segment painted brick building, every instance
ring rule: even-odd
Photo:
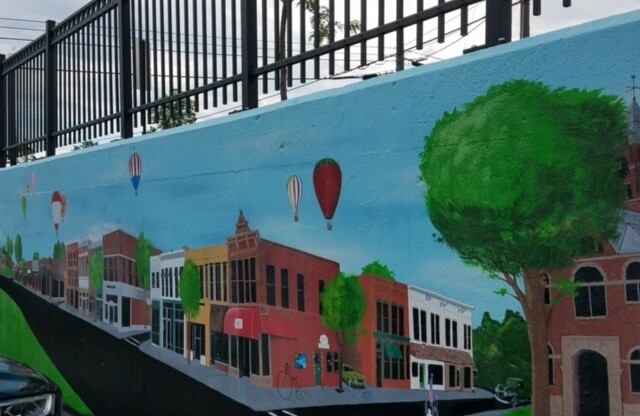
[[[578,296],[574,299],[565,299],[552,309],[548,329],[551,408],[552,415],[576,415],[587,409],[593,414],[627,415],[640,415],[640,135],[640,108],[634,96],[629,115],[630,143],[621,160],[621,175],[624,179],[629,199],[623,219],[619,226],[619,236],[617,240],[605,244],[598,256],[581,259],[568,269],[552,272],[549,277],[549,283],[564,279],[569,279],[579,284]],[[548,303],[555,294],[552,288],[545,298]]]
[[[360,275],[358,279],[364,292],[366,308],[362,324],[363,335],[359,336],[355,345],[348,347],[345,356],[345,363],[350,365],[365,377],[366,383],[374,387],[405,389],[410,389],[409,356],[410,349],[407,286],[395,281],[372,275]]]
[[[250,377],[252,383],[274,387],[278,384],[277,376],[288,364],[300,387],[319,385],[326,386],[337,386],[339,381],[339,367],[340,359],[334,334],[323,326],[321,316],[320,295],[328,282],[335,278],[339,270],[339,263],[263,239],[257,230],[251,230],[244,216],[240,211],[235,234],[227,239],[230,307],[224,318],[224,332],[229,338],[229,358],[228,373],[240,377]]]
[[[103,290],[102,321],[111,324],[120,330],[147,328],[151,322],[149,309],[142,281],[138,279],[135,258],[135,249],[138,239],[121,230],[116,230],[103,236],[102,242],[104,279]],[[154,254],[160,253],[158,249],[153,249]]]

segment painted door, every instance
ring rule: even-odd
[[[580,416],[609,416],[609,394],[608,371],[606,358],[600,354],[594,351],[583,351],[578,358],[578,404],[575,415]]]
[[[425,378],[426,368],[426,364],[420,364],[419,369],[419,387],[422,389],[426,388],[425,387]]]
[[[381,386],[382,388],[383,370],[383,353],[382,344],[380,343],[376,343],[376,387],[380,388]]]
[[[322,381],[321,360],[321,352],[315,352],[314,355],[314,371],[315,385],[321,385]]]

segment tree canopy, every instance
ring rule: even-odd
[[[364,293],[359,281],[355,276],[351,275],[348,276],[340,272],[335,279],[328,284],[321,296],[321,300],[323,308],[322,321],[325,326],[336,331],[344,336],[344,340],[349,344],[354,343],[358,335],[362,332],[361,325],[365,311],[365,304]]]
[[[387,265],[380,262],[376,260],[364,266],[361,272],[361,275],[373,275],[385,278],[389,280],[395,281],[395,273],[389,269]]]
[[[24,258],[23,257],[23,249],[22,242],[20,234],[17,234],[15,238],[14,249],[16,262],[19,263],[23,262]]]
[[[93,253],[89,267],[89,280],[90,286],[96,290],[96,295],[101,296],[102,294],[102,287],[104,279],[103,259],[102,250],[101,248],[97,248]]]
[[[191,260],[185,260],[183,275],[180,281],[179,286],[183,312],[189,319],[193,319],[198,315],[200,306],[200,300],[202,296],[201,292],[200,277],[198,266]]]
[[[461,110],[445,114],[427,138],[420,168],[427,187],[426,200],[429,216],[445,243],[459,253],[462,259],[487,270],[520,274],[525,270],[568,266],[575,257],[592,253],[594,246],[592,239],[606,240],[615,236],[617,223],[625,200],[625,192],[618,174],[620,153],[626,143],[627,131],[624,106],[620,99],[593,91],[560,89],[552,90],[538,82],[512,81],[494,87]]]
[[[135,247],[135,256],[137,272],[137,278],[141,281],[143,289],[147,291],[150,289],[150,275],[151,271],[150,266],[150,258],[153,253],[153,248],[151,242],[145,236],[143,232],[138,235],[138,240]]]
[[[481,325],[473,331],[473,355],[478,374],[476,385],[487,390],[492,391],[497,384],[504,383],[508,377],[515,377],[530,380],[532,372],[531,367],[531,354],[526,322],[520,313],[508,309],[502,322],[493,319],[488,312],[484,312]],[[525,386],[530,395],[531,386],[527,380]]]

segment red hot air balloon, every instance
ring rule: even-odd
[[[332,230],[332,219],[335,213],[340,195],[342,182],[342,174],[339,166],[337,162],[330,158],[325,158],[316,163],[313,174],[313,180],[315,193],[324,216],[328,220],[327,225],[328,230]]]
[[[55,191],[52,196],[51,204],[52,208],[52,212],[54,227],[57,233],[60,221],[62,217],[62,198],[61,194],[57,191]]]
[[[134,188],[135,193],[137,196],[137,192],[139,185],[142,172],[142,164],[141,159],[138,153],[134,153],[130,156],[129,163],[129,172],[131,181]]]
[[[303,188],[302,180],[299,176],[294,175],[289,178],[287,186],[289,200],[294,214],[294,222],[298,222],[298,214]]]

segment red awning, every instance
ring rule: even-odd
[[[258,340],[263,333],[286,338],[295,339],[299,338],[298,331],[295,325],[290,321],[266,315],[260,315],[259,308],[230,308],[226,313],[224,320],[224,332],[225,334]]]
[[[227,312],[224,319],[224,333],[226,334],[259,340],[261,332],[260,323],[260,316],[258,308],[230,308]]]

